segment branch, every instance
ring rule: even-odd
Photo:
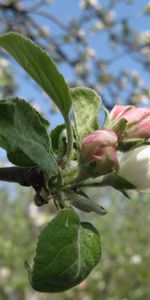
[[[44,182],[43,172],[37,167],[3,167],[5,168],[0,168],[0,180],[10,182],[14,182],[18,183],[23,186],[32,186],[37,192],[43,184]]]
[[[28,10],[28,11],[26,10],[27,13],[31,14],[35,14],[41,16],[42,16],[48,19],[54,23],[63,30],[68,31],[68,27],[64,24],[62,20],[61,20],[56,16],[50,13],[51,12],[41,11],[43,10],[37,11],[32,11]]]

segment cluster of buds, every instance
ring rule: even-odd
[[[128,106],[116,105],[109,114],[103,128],[93,132],[89,135],[85,137],[81,143],[80,167],[86,178],[87,177],[96,177],[113,172],[130,183],[134,185],[137,190],[146,192],[150,192],[150,147],[148,139],[150,138],[150,108],[137,108],[133,106]]]
[[[150,136],[150,107],[142,108],[137,108],[133,106],[128,106],[116,105],[112,110],[109,115],[108,121],[108,125],[106,125],[112,129],[110,130],[114,130],[121,139],[123,143],[127,140],[130,139],[148,139]]]

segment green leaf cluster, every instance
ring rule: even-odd
[[[6,150],[8,159],[16,166],[31,167],[37,166],[44,173],[45,184],[40,191],[42,193],[42,189],[57,202],[58,207],[62,209],[53,221],[46,225],[40,234],[32,270],[28,266],[30,282],[33,288],[41,292],[56,292],[63,291],[76,285],[86,278],[93,268],[99,262],[101,255],[101,244],[99,234],[91,224],[87,223],[81,222],[78,216],[71,207],[75,206],[82,210],[87,212],[91,211],[101,214],[105,213],[102,207],[95,203],[91,203],[92,200],[82,194],[75,193],[71,188],[68,201],[65,193],[61,188],[67,186],[67,180],[72,181],[78,172],[78,160],[80,148],[80,142],[86,135],[99,128],[98,118],[98,114],[100,103],[100,98],[95,91],[82,87],[70,88],[62,75],[57,68],[50,56],[37,45],[30,40],[16,33],[9,33],[0,37],[0,46],[8,52],[23,68],[47,94],[58,108],[64,118],[64,124],[59,125],[50,132],[48,132],[49,122],[43,117],[28,103],[22,99],[16,98],[0,101],[0,146]],[[76,165],[70,172],[71,164]],[[61,195],[65,195],[65,200]]]

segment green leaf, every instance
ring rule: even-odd
[[[50,135],[51,139],[52,147],[53,151],[56,153],[58,161],[63,159],[67,152],[67,134],[66,125],[64,124],[60,124],[62,125],[59,125],[52,130]],[[72,149],[72,144],[71,147]]]
[[[103,179],[103,184],[107,186],[111,186],[116,189],[120,191],[128,189],[135,189],[136,187],[136,186],[129,182],[124,178],[114,173],[106,175]]]
[[[8,52],[12,55],[15,59],[23,68],[41,87],[51,98],[60,110],[65,119],[68,115],[72,104],[71,97],[69,93],[69,88],[62,75],[58,70],[53,60],[49,57],[47,53],[29,39],[22,36],[16,33],[8,33],[0,37],[0,47],[4,48]]]
[[[37,115],[38,115],[40,122],[45,126],[46,130],[50,125],[49,121],[44,118],[37,110],[35,110]]]
[[[77,193],[73,192],[68,192],[67,197],[68,195],[68,201],[70,197],[70,201],[71,205],[72,205],[85,212],[94,212],[100,215],[105,215],[107,212],[103,207],[88,197],[85,193],[81,191],[82,192]]]
[[[70,91],[73,101],[73,112],[74,110],[76,128],[81,141],[86,135],[87,135],[91,133],[93,131],[98,129],[99,128],[98,115],[99,108],[101,103],[101,99],[99,95],[93,90],[88,88],[80,87],[70,89]]]
[[[26,264],[29,273],[29,277],[32,287],[36,290],[42,292],[61,292],[78,284],[87,277],[96,264],[99,262],[101,255],[101,244],[99,235],[95,228],[90,223],[80,223],[79,216],[70,208],[61,210],[55,218],[47,225],[44,228],[40,234],[32,269]]]
[[[104,120],[102,128],[103,126],[103,128],[107,128],[107,127],[109,123],[109,112],[107,108],[102,104],[102,106],[104,114]]]
[[[65,128],[66,128],[65,124],[61,124],[57,126],[53,129],[52,130],[50,134],[51,141],[52,147],[52,148],[54,151],[58,151],[59,147],[59,139],[60,135]]]
[[[58,174],[58,167],[56,162],[53,156],[50,152],[50,142],[49,137],[44,124],[48,122],[41,117],[39,119],[39,115],[33,107],[25,101],[17,98],[13,99],[0,101],[0,146],[4,148],[7,152],[8,158],[11,162],[17,165],[27,167],[35,165],[39,166],[49,177],[54,176]]]

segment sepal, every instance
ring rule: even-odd
[[[85,212],[94,212],[100,215],[104,215],[108,213],[107,212],[102,206],[91,199],[83,192],[81,191],[77,193],[70,191],[67,195],[68,199],[70,199],[70,204],[79,209]]]
[[[119,176],[115,173],[111,172],[113,173],[107,175],[103,177],[103,185],[107,186],[111,186],[117,190],[121,191],[121,192],[127,189],[127,190],[134,189],[137,187],[131,183],[124,178],[120,176]]]

